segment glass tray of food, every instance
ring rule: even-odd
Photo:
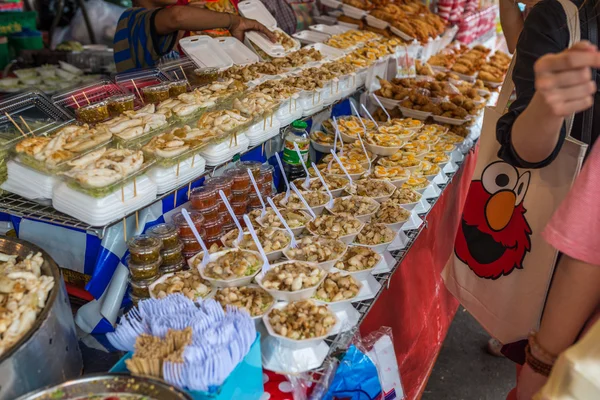
[[[136,150],[120,148],[109,148],[103,147],[74,160],[68,162],[69,170],[62,173],[69,187],[88,195],[92,197],[101,198],[117,190],[127,184],[146,171],[154,164],[155,160],[146,158],[142,150]]]

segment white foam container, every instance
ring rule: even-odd
[[[352,246],[357,246],[366,247],[371,249],[375,252],[379,254],[383,254],[391,244],[394,240],[393,238],[390,242],[383,243],[376,245],[367,245],[359,243],[354,242],[353,241]]]
[[[102,198],[95,198],[70,188],[66,183],[62,183],[56,186],[53,191],[53,207],[59,211],[72,216],[92,226],[102,226],[119,219],[146,206],[156,199],[157,191],[156,185],[146,175],[136,176],[136,190],[137,196],[134,196],[134,183],[133,181],[124,186],[122,191],[119,189],[108,195]]]
[[[333,61],[338,59],[344,56],[346,54],[342,50],[332,47],[323,43],[314,43],[304,47],[307,49],[315,49],[319,51],[324,57],[325,61]]]
[[[343,21],[338,21],[338,25],[348,28],[348,30],[357,30],[361,27],[357,24],[355,24]]]
[[[369,222],[374,214],[378,211],[381,205],[374,199],[369,197],[363,196],[356,196],[348,195],[350,196],[339,197],[340,200],[348,199],[352,197],[360,197],[364,199],[369,201],[373,205],[377,205],[374,211],[368,214],[358,215],[354,215],[354,219],[355,218],[364,223]],[[337,215],[339,213],[334,212],[328,205],[326,208],[330,214]],[[334,202],[335,205],[335,199]]]
[[[433,114],[430,112],[426,112],[417,110],[413,110],[408,108],[403,107],[399,107],[403,115],[403,116],[412,118],[424,121],[425,120]]]
[[[390,25],[389,23],[380,19],[376,18],[369,14],[365,16],[365,19],[367,24],[372,27],[379,29],[385,29],[389,27]]]
[[[332,268],[331,273],[335,273],[338,272],[351,275],[356,279],[360,281],[365,279],[372,274],[372,271],[376,269],[378,265],[383,259],[383,257],[379,254],[377,254],[378,258],[378,260],[373,267],[359,271],[351,272],[345,270],[341,270],[337,268]],[[360,246],[356,246],[354,247],[358,247]]]
[[[243,152],[247,150],[250,143],[248,138],[242,133],[237,133],[237,146],[235,145],[235,141],[231,141],[231,147],[229,138],[220,143],[208,145],[201,150],[200,154],[206,161],[206,165],[211,166],[215,166],[230,160],[235,154]]]
[[[390,29],[392,33],[401,38],[407,41],[411,41],[415,39],[414,38],[395,27],[394,26],[390,26]]]
[[[225,280],[211,278],[206,276],[201,264],[202,259],[198,257],[203,257],[203,252],[198,253],[188,261],[188,265],[192,266],[197,264],[197,268],[202,278],[208,281],[212,286],[216,288],[233,287],[249,285],[257,274],[260,272],[263,265],[263,260],[261,255],[257,252],[247,250],[231,249],[227,249],[222,251],[216,252],[209,255],[209,262],[215,261],[220,257],[232,251],[240,251],[254,254],[259,260],[261,264],[255,273],[249,276]]]
[[[345,4],[342,5],[342,10],[343,14],[351,18],[357,19],[359,20],[366,16],[369,13],[366,11],[361,9]]]
[[[295,374],[305,372],[317,368],[322,364],[329,352],[329,347],[323,339],[316,342],[302,343],[290,346],[287,342],[283,342],[277,337],[265,335],[264,339],[261,341],[262,357],[262,366],[266,369],[283,374]]]
[[[189,57],[200,67],[218,68],[220,70],[227,69],[233,65],[233,61],[225,51],[218,44],[216,40],[208,36],[193,36],[180,39],[179,44],[184,53]]]
[[[331,307],[337,314],[337,310],[343,309],[347,305],[353,302],[360,301],[355,299],[358,297],[365,297],[366,292],[370,287],[365,287],[361,281],[353,277],[356,281],[358,288],[359,286],[359,291],[356,296],[352,298],[336,301],[329,302],[317,299],[316,297],[312,299],[315,303],[323,305],[327,305]],[[350,274],[342,272],[342,275],[346,276],[350,276]],[[342,320],[342,318],[339,319]]]
[[[289,249],[289,244],[282,249],[273,251],[266,253],[267,259],[271,262],[278,260],[281,258],[286,250]],[[228,247],[226,242],[233,237],[234,239],[237,238],[238,234],[235,229],[229,232],[221,237],[221,242],[224,247]],[[283,232],[289,241],[290,236],[287,230],[279,228],[273,228]],[[247,233],[248,237],[251,234]],[[236,248],[240,248],[237,245]]]
[[[163,275],[157,280],[150,285],[148,289],[149,289],[150,297],[154,299],[157,299],[156,295],[154,292],[154,290],[157,285],[162,283],[166,281],[170,277],[175,275],[175,273],[168,273]],[[216,292],[216,288],[213,287],[209,285],[208,288],[210,289],[208,293],[207,294],[196,297],[196,299],[205,299],[211,297],[213,297]]]
[[[232,60],[233,64],[242,66],[258,62],[260,57],[256,54],[237,39],[233,37],[223,37],[214,39],[217,43]]]
[[[299,93],[298,104],[302,109],[304,114],[311,110],[316,109],[324,104],[325,96],[324,92],[329,89],[326,87],[322,88],[318,88],[313,91],[304,91]]]
[[[56,177],[30,168],[14,160],[7,160],[7,172],[8,178],[0,187],[3,189],[31,200],[38,199],[52,199],[53,188],[61,181]]]
[[[343,6],[341,5],[343,4],[341,1],[333,0],[321,0],[321,4],[324,6],[334,9],[338,9]]]
[[[309,30],[304,30],[291,35],[295,38],[299,40],[301,44],[305,44],[322,43],[329,39],[330,35],[324,34],[317,32]]]
[[[166,193],[201,175],[205,170],[206,162],[200,155],[196,154],[179,163],[179,176],[177,173],[178,167],[175,165],[168,167],[155,166],[150,169],[147,174],[150,179],[156,184],[157,188],[158,194]]]
[[[364,143],[366,149],[376,155],[381,156],[390,156],[394,154],[401,149],[404,145],[391,147],[381,146],[369,143]]]
[[[432,116],[433,120],[440,123],[448,124],[458,126],[462,125],[468,121],[468,119],[460,119],[447,117],[439,116]]]
[[[399,106],[402,101],[403,100],[399,100],[391,99],[381,96],[378,96],[378,98],[381,103],[387,110],[391,110]]]
[[[306,226],[300,226],[302,227],[291,228],[291,229],[295,236],[299,235],[304,231],[305,227]],[[296,210],[293,212],[299,213],[308,218],[308,220],[312,220],[312,218],[309,213],[303,210]],[[260,217],[256,219],[257,223],[262,227],[267,227],[266,225],[262,223],[262,219]]]
[[[258,284],[262,288],[278,301],[290,302],[310,299],[316,291],[319,285],[323,282],[328,273],[320,268],[322,274],[321,278],[315,286],[295,291],[286,291],[264,288],[263,283],[264,274],[261,270],[256,276],[255,279]],[[287,260],[270,266],[274,268],[280,265],[299,262]],[[312,265],[318,267],[316,263],[301,262],[303,263]]]
[[[337,239],[346,244],[351,244],[360,232],[364,226],[364,222],[363,222],[356,232],[343,236],[337,238]],[[307,225],[306,229],[313,235],[316,236],[322,236],[315,233],[311,231]]]
[[[311,144],[315,151],[327,154],[329,154],[331,149],[333,149],[333,144],[329,145],[325,145],[317,142],[311,139]]]
[[[331,35],[341,34],[349,30],[347,27],[336,25],[315,24],[308,27],[310,28],[308,29],[318,32]]]
[[[336,263],[342,259],[346,252],[348,248],[348,244],[345,243],[338,240],[337,240],[345,246],[344,250],[339,257],[333,260],[330,260],[318,263],[317,264],[320,268],[328,272],[333,268]],[[287,253],[289,249],[286,249],[283,253],[284,256],[289,260],[294,260],[293,258],[289,257]]]

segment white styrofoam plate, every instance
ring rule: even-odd
[[[229,56],[232,60],[234,64],[242,66],[258,62],[260,57],[252,51],[241,42],[233,37],[224,37],[222,38],[217,38],[215,39],[217,43]]]
[[[203,67],[223,69],[227,69],[233,65],[233,61],[222,48],[218,45],[216,41],[208,36],[193,36],[180,39],[179,43],[184,53],[194,61],[199,67]]]

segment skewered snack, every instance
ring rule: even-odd
[[[417,202],[421,200],[422,195],[414,190],[406,188],[398,188],[391,197],[388,201],[400,204],[409,204]]]
[[[268,319],[269,324],[275,333],[284,337],[295,340],[304,340],[327,335],[330,332],[337,322],[334,314],[325,306],[320,306],[309,300],[290,303],[281,309],[274,309],[269,312]]]
[[[376,212],[379,207],[379,203],[368,197],[358,196],[347,196],[349,197],[338,198],[334,200],[334,205],[329,209],[334,215],[349,216],[364,216]]]
[[[308,222],[307,227],[311,233],[317,235],[334,239],[357,233],[359,232],[363,225],[363,223],[356,218],[352,217],[337,215],[320,215],[315,220]]]
[[[343,258],[335,264],[335,268],[344,271],[352,273],[370,269],[375,267],[382,257],[370,248],[359,246],[351,246],[345,254]]]
[[[335,260],[341,257],[347,249],[348,246],[338,240],[321,237],[307,236],[297,241],[297,247],[288,249],[285,254],[288,258],[294,260],[321,263]]]
[[[363,228],[356,238],[355,243],[363,245],[372,246],[392,242],[396,236],[395,232],[384,224],[378,223],[367,223]]]
[[[256,231],[257,236],[265,253],[270,253],[281,250],[288,246],[290,242],[289,234],[284,229],[268,228],[261,228]],[[241,242],[235,246],[234,242],[237,238],[238,234],[238,229],[234,229],[227,234],[224,238],[226,246],[231,247],[237,247],[248,250],[259,251],[250,233],[244,233],[243,237]]]
[[[67,163],[73,168],[63,174],[77,181],[83,187],[98,188],[105,187],[124,179],[141,169],[144,163],[144,156],[141,150],[136,151],[127,149],[110,149],[102,148]]]
[[[267,290],[271,289],[281,291],[287,291],[292,292],[315,287],[322,279],[326,273],[314,264],[300,261],[288,261],[273,267],[262,277],[261,285]]]
[[[205,276],[213,279],[228,280],[243,277],[251,276],[259,270],[262,264],[257,254],[244,250],[234,249],[223,254],[214,261],[207,264],[204,272]]]
[[[174,293],[181,293],[188,298],[192,300],[205,297],[210,293],[211,289],[210,283],[202,278],[196,268],[186,271],[179,271],[163,280],[158,281],[150,287],[150,293],[155,297],[160,299]]]
[[[313,297],[318,300],[329,302],[337,302],[351,299],[357,296],[360,291],[360,284],[352,275],[348,275],[338,272],[328,275],[323,283],[319,287]]]
[[[385,202],[374,216],[373,221],[377,223],[389,224],[393,224],[406,221],[410,218],[410,212],[401,207],[401,205],[396,203],[390,202]]]
[[[259,287],[245,286],[241,287],[237,287],[223,288],[218,290],[215,295],[215,300],[219,302],[226,311],[226,306],[230,305],[247,311],[251,317],[257,317],[261,316],[273,305],[274,301],[273,297],[263,289]]]
[[[52,276],[43,275],[41,270],[44,260],[41,253],[34,254],[32,253],[22,260],[17,262],[17,256],[0,254],[1,263],[0,268],[0,297],[4,306],[0,308],[0,326],[4,329],[0,329],[0,355],[7,351],[25,335],[33,327],[37,317],[46,305],[47,298],[55,283]]]

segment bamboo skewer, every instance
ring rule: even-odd
[[[127,228],[126,217],[124,217],[123,220],[123,227],[124,239],[126,243],[127,241]]]
[[[131,79],[131,81],[143,105],[144,104],[145,104],[144,100],[138,88],[133,79]]]
[[[124,204],[125,200],[124,192],[124,188],[122,185],[121,187],[121,193],[122,201]]]
[[[178,161],[176,171],[176,177],[179,177],[180,171],[180,161]]]
[[[9,120],[17,129],[22,135],[22,136],[26,137],[26,135],[22,129],[21,128],[7,112],[5,112],[5,115]]]
[[[82,92],[82,93],[88,104],[88,105],[91,104],[91,103],[85,92]]]
[[[139,231],[139,210],[135,212],[135,218],[136,228],[136,232]]]
[[[189,182],[188,186],[187,199],[190,200],[191,192],[191,186],[192,182]]]
[[[133,181],[134,197],[137,197],[137,187],[136,176],[135,178],[134,176]]]
[[[174,199],[173,208],[174,208],[178,207],[176,206],[177,202],[177,190],[175,190],[174,193]]]
[[[74,95],[71,96],[71,97],[76,105],[77,105],[77,108],[80,108],[80,105],[77,101]]]
[[[33,131],[32,130],[25,120],[22,116],[19,116],[20,119],[25,126],[28,130],[29,133],[32,134],[33,134]]]

